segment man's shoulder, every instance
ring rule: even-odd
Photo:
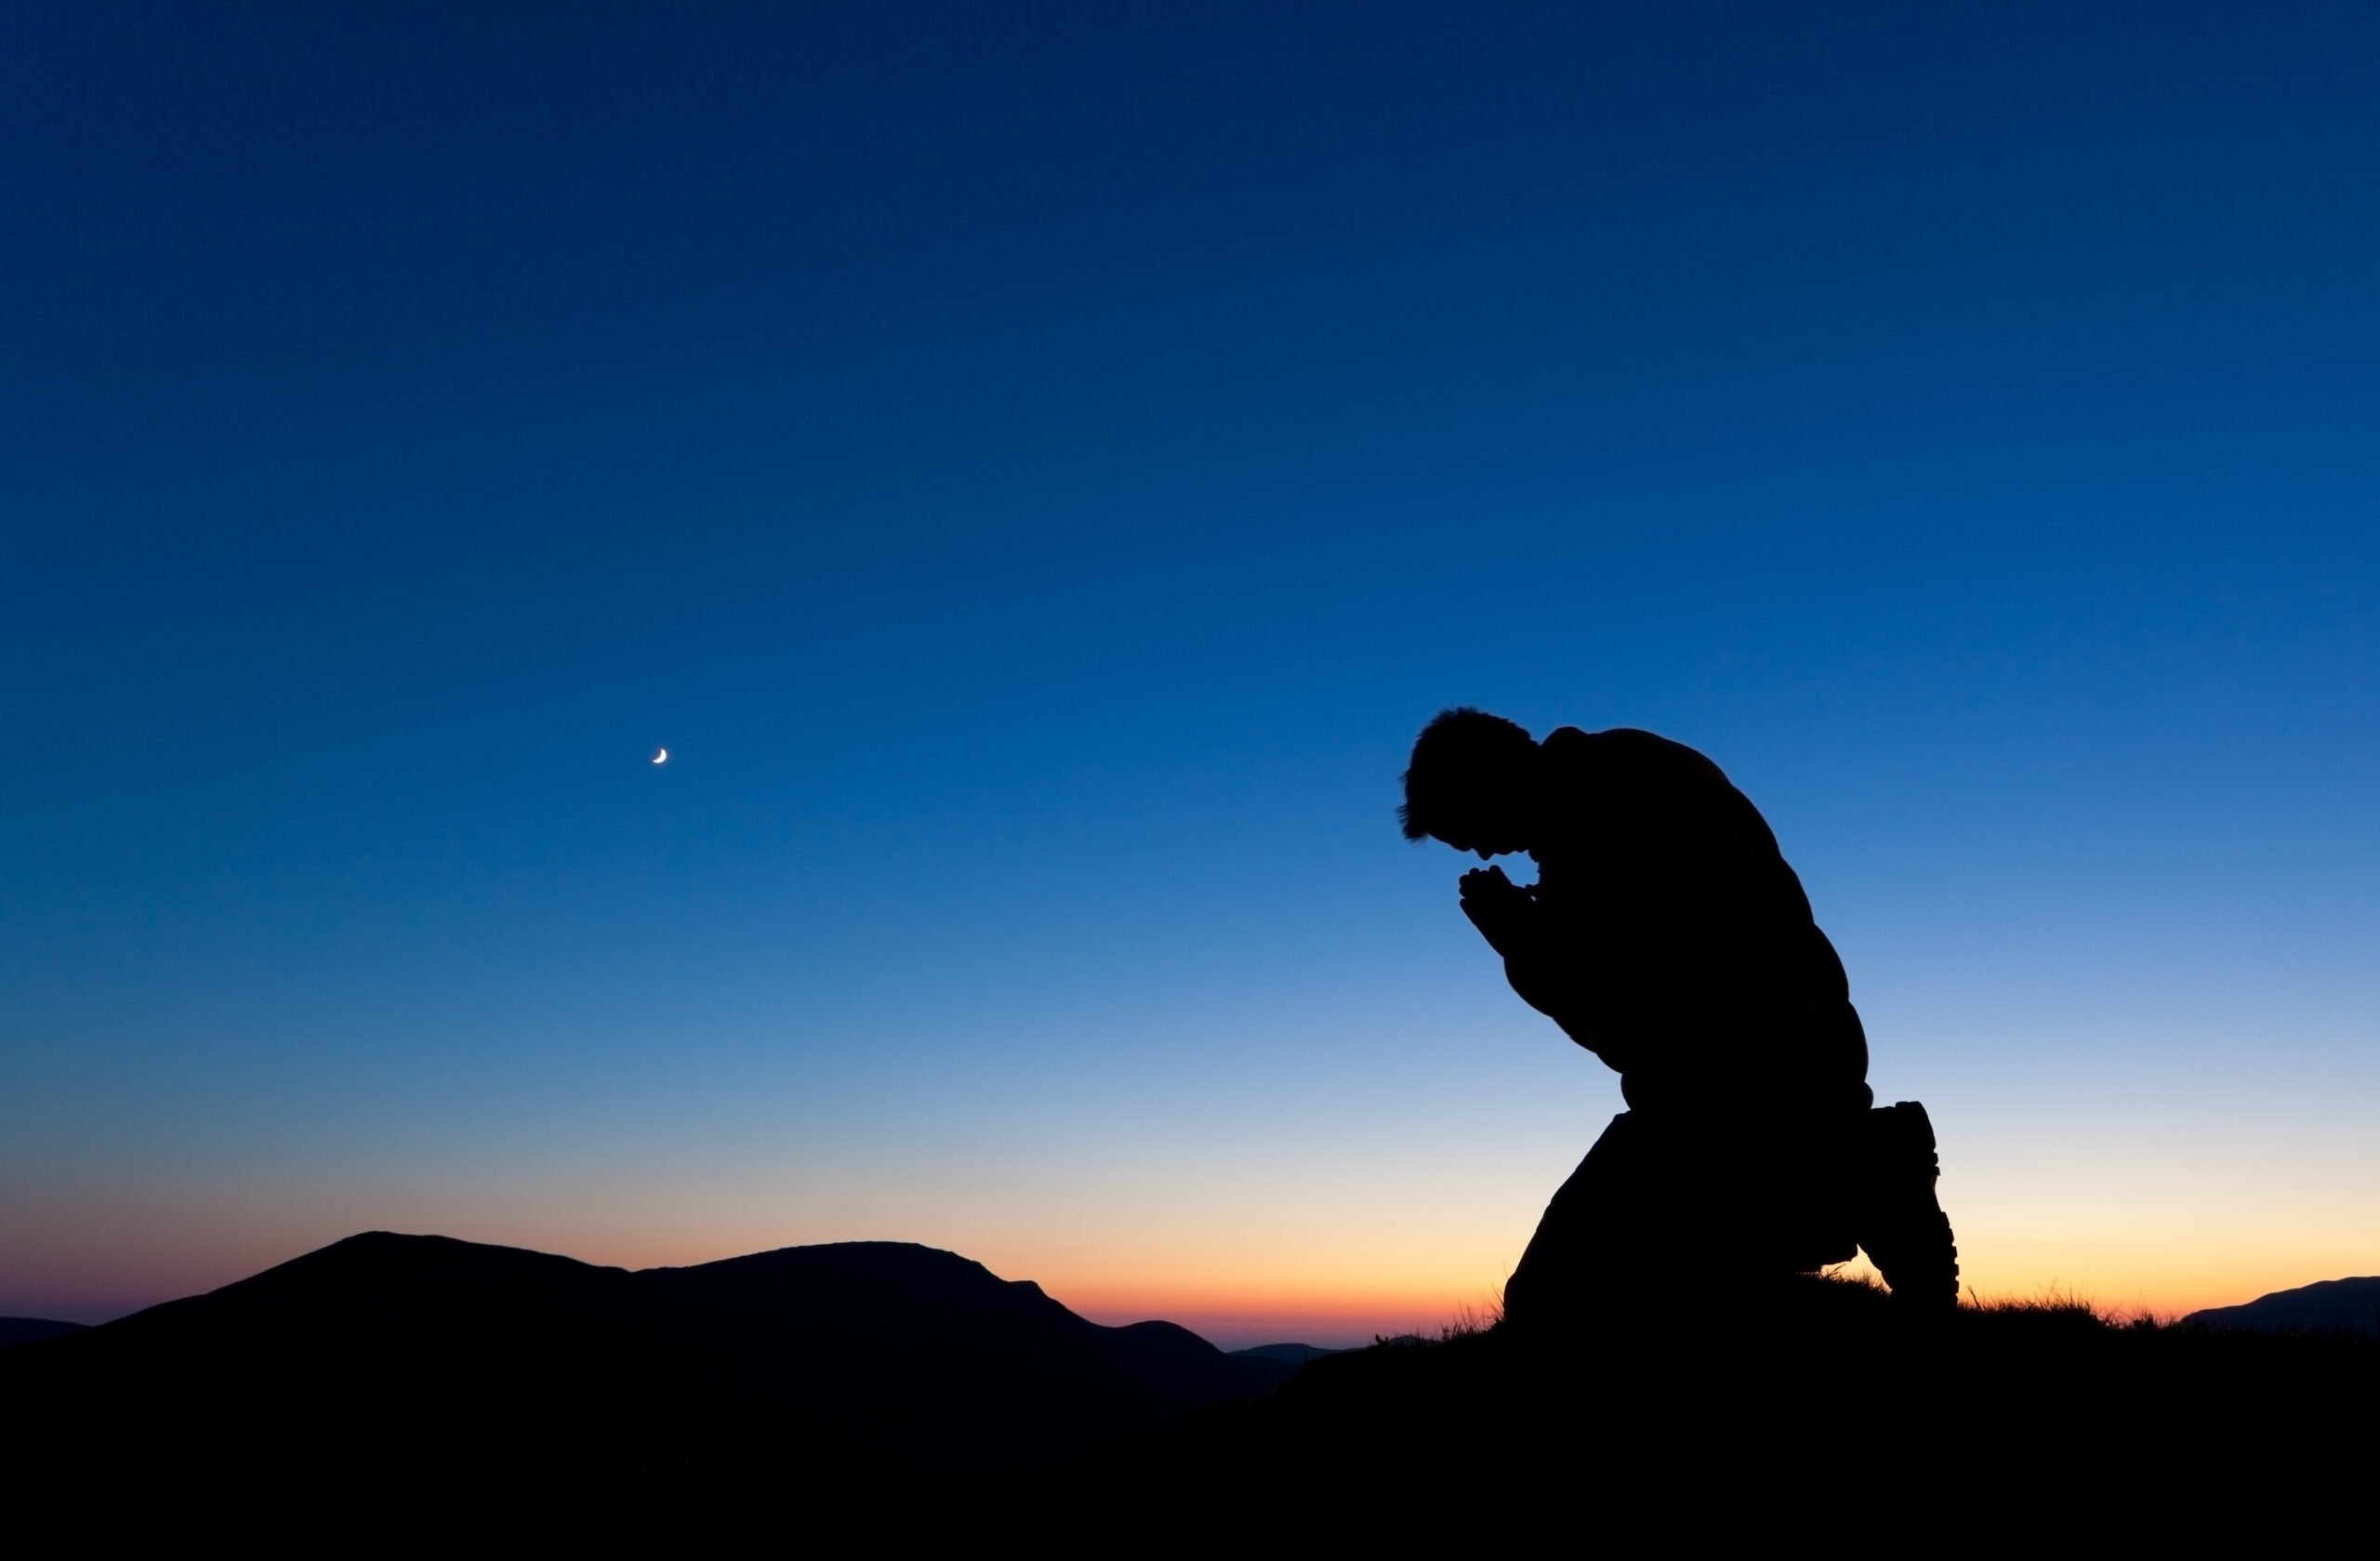
[[[1541,744],[1548,753],[1563,762],[1613,769],[1686,772],[1725,779],[1723,774],[1707,756],[1686,745],[1641,729],[1616,727],[1592,733],[1567,725],[1548,734]]]

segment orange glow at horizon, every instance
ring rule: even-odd
[[[1377,1265],[1342,1262],[1328,1272],[1303,1272],[1275,1263],[1252,1263],[1236,1272],[1207,1263],[1165,1273],[1139,1264],[1130,1273],[1081,1260],[1055,1268],[1022,1251],[1006,1254],[953,1247],[1004,1278],[1030,1280],[1078,1314],[1108,1325],[1160,1318],[1240,1343],[1316,1334],[1304,1342],[1360,1341],[1377,1333],[1424,1332],[1492,1315],[1504,1274],[1494,1260],[1460,1271],[1417,1272],[1408,1255],[1382,1252]],[[2283,1247],[2269,1242],[2233,1251],[2160,1250],[2151,1242],[2089,1241],[1962,1231],[1963,1265],[1969,1292],[1990,1301],[2067,1294],[2114,1314],[2173,1316],[2323,1279],[2370,1272],[2380,1265],[2347,1242]],[[281,1242],[242,1241],[213,1251],[178,1243],[130,1262],[63,1253],[61,1298],[74,1290],[144,1305],[230,1283],[337,1237]],[[579,1242],[471,1226],[477,1222],[438,1233],[539,1250],[629,1268],[686,1265],[800,1242],[732,1243],[714,1250],[655,1250],[642,1242]]]
[[[1340,1167],[1328,1182],[1293,1160],[1255,1165],[1231,1181],[1150,1175],[1130,1185],[1032,1174],[860,1184],[834,1204],[764,1167],[736,1166],[714,1176],[511,1178],[458,1173],[451,1178],[291,1188],[241,1181],[19,1195],[0,1213],[0,1270],[13,1286],[1,1309],[91,1320],[227,1284],[363,1229],[392,1229],[540,1250],[630,1268],[699,1263],[774,1248],[836,1240],[905,1239],[960,1252],[1004,1278],[1032,1280],[1059,1303],[1104,1324],[1167,1318],[1223,1342],[1359,1343],[1377,1333],[1425,1331],[1488,1313],[1563,1166],[1551,1150],[1513,1171],[1465,1172],[1476,1161],[1405,1158]],[[1970,1291],[1996,1300],[2069,1293],[2110,1312],[2168,1316],[2325,1279],[2380,1272],[2380,1213],[2357,1179],[2251,1173],[2262,1159],[2215,1158],[2202,1138],[2187,1164],[2122,1143],[2091,1154],[2137,1168],[2122,1180],[2030,1144],[1945,1135],[1954,1147],[1944,1186]]]

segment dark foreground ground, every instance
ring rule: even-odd
[[[2328,1530],[2367,1544],[2380,1474],[2380,1346],[2366,1339],[2241,1334],[2106,1321],[2080,1305],[1999,1305],[1912,1323],[1868,1288],[1806,1279],[1747,1304],[1610,1321],[1571,1342],[1531,1341],[1501,1328],[1424,1347],[1385,1347],[1312,1363],[1268,1397],[1205,1410],[1160,1443],[1102,1449],[1065,1475],[1076,1499],[1141,1512],[1197,1510],[1201,1492],[1256,1493],[1266,1520],[1284,1531],[1490,1536],[1556,1533],[1681,1540],[1697,1533],[1752,1541],[1828,1537],[1866,1547],[1933,1549],[1966,1535],[2058,1546],[2084,1532],[2164,1538]]]
[[[362,1237],[225,1290],[0,1358],[0,1481],[16,1531],[92,1546],[130,1536],[226,1536],[264,1547],[521,1541],[656,1548],[707,1534],[767,1553],[1008,1539],[1064,1549],[1420,1542],[1485,1545],[1817,1541],[1934,1552],[1971,1538],[2060,1547],[2089,1535],[2142,1540],[2365,1531],[2380,1451],[2380,1343],[2110,1324],[2076,1306],[2001,1306],[1912,1322],[1872,1290],[1810,1279],[1699,1309],[1670,1296],[1554,1341],[1494,1329],[1429,1344],[1382,1345],[1263,1377],[1166,1325],[1104,1330],[950,1254],[860,1243],[640,1276],[428,1237]]]

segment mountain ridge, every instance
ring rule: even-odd
[[[1052,1465],[1105,1441],[1160,1434],[1196,1409],[1264,1392],[1290,1372],[1287,1362],[1234,1357],[1170,1322],[1107,1328],[1077,1316],[1029,1281],[1008,1281],[961,1255],[912,1243],[851,1242],[779,1249],[704,1264],[636,1271],[441,1237],[366,1231],[227,1286],[0,1356],[0,1380],[20,1427],[39,1422],[138,1462],[144,1440],[314,1466],[342,1444],[396,1467],[490,1473],[522,1460],[597,1481],[699,1460],[787,1459],[813,1472],[993,1474]]]
[[[2347,1277],[2272,1292],[2238,1305],[2202,1309],[2181,1319],[2184,1324],[2220,1330],[2340,1332],[2380,1335],[2380,1277]]]
[[[0,1316],[0,1352],[56,1337],[67,1336],[86,1330],[88,1325],[56,1319]]]

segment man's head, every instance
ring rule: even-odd
[[[1483,857],[1527,850],[1536,843],[1541,798],[1540,749],[1526,730],[1512,721],[1467,707],[1443,710],[1421,733],[1403,779],[1405,800],[1397,814],[1407,839],[1435,838],[1461,851],[1475,851]]]

